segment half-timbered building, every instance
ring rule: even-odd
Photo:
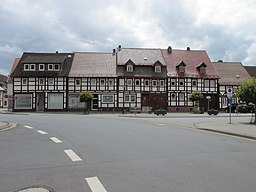
[[[207,108],[218,108],[218,92],[217,94],[218,79],[219,77],[212,64],[205,50],[190,50],[189,46],[186,50],[174,50],[169,45],[168,49],[163,49],[162,52],[164,58],[167,65],[168,74],[168,111],[192,111],[194,103],[189,100],[189,95],[194,91],[198,91],[202,92],[204,97],[200,102],[200,106],[207,110]],[[206,98],[211,98],[209,103]]]
[[[81,109],[83,106],[79,99],[79,95],[84,91],[88,91],[92,93],[94,97],[91,103],[92,104],[91,109],[101,111],[111,111],[116,110],[118,106],[117,101],[117,86],[116,63],[116,53],[86,52],[74,52],[74,58],[70,73],[69,74],[69,87],[68,85],[69,93],[69,110],[74,110]]]
[[[118,107],[122,109],[129,110],[136,108],[141,110],[142,112],[146,112],[153,111],[159,108],[167,109],[167,99],[166,95],[167,91],[167,70],[165,61],[163,57],[160,49],[150,49],[128,48],[121,48],[120,45],[116,53],[117,57],[117,64],[118,86]]]
[[[13,105],[14,111],[39,111],[62,110],[67,110],[67,79],[71,66],[73,58],[73,53],[31,53],[25,52],[22,56],[13,72],[11,74],[12,79],[13,83],[13,96],[15,99]]]
[[[219,93],[219,106],[220,110],[222,110],[226,109],[228,105],[227,92],[228,89],[232,90],[234,94],[240,82],[242,82],[242,81],[250,78],[249,74],[244,67],[241,62],[224,62],[220,60],[219,62],[213,62],[213,64],[220,77],[219,84],[218,83]],[[232,103],[238,103],[239,98],[235,97],[232,97]]]

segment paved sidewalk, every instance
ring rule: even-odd
[[[0,131],[3,130],[10,128],[12,125],[12,124],[8,122],[0,121]]]

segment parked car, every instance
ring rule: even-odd
[[[238,103],[237,110],[237,111],[241,113],[245,113],[249,112],[248,107],[246,103],[240,103],[239,105]]]

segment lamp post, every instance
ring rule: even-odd
[[[207,102],[207,111],[209,111],[210,103],[211,96],[206,96]]]

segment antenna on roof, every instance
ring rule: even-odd
[[[121,45],[118,45],[118,51],[121,51]]]
[[[190,51],[190,47],[187,47],[187,51]]]
[[[172,47],[170,45],[167,50],[167,51],[170,55],[172,52]]]

